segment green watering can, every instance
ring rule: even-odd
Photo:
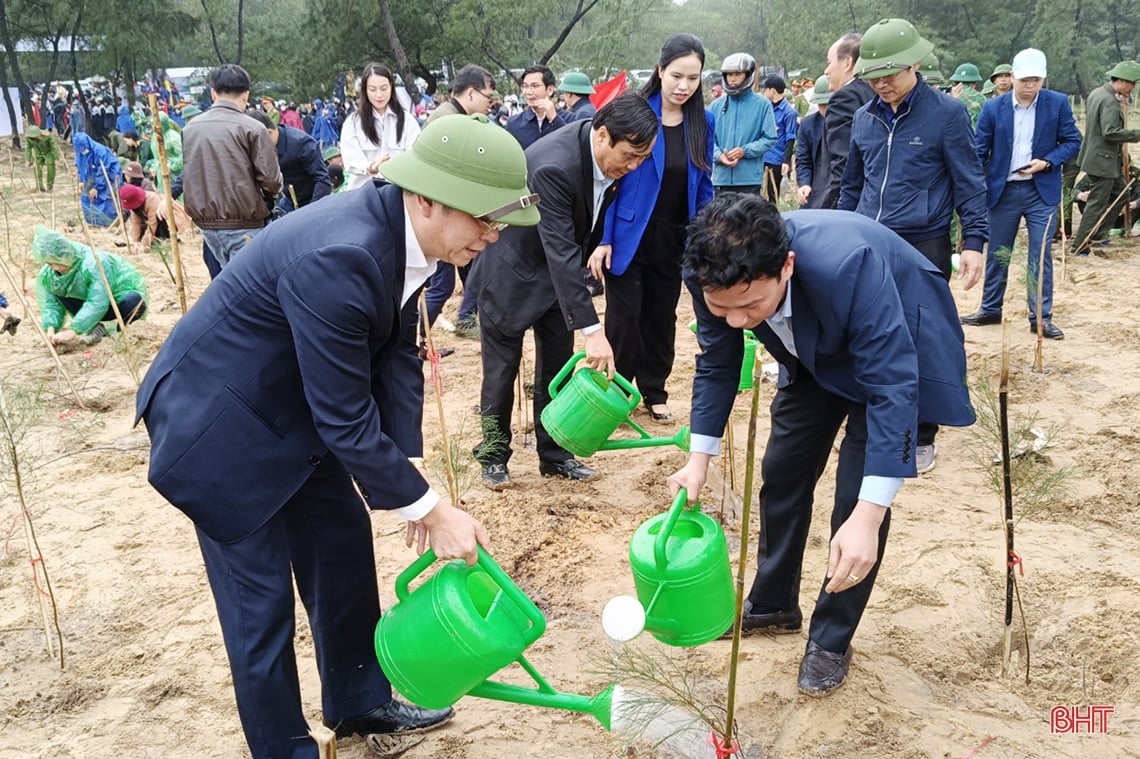
[[[719,523],[700,511],[697,501],[686,509],[687,493],[682,487],[667,512],[654,516],[638,527],[630,541],[629,554],[638,599],[645,610],[645,627],[661,642],[676,646],[697,646],[715,639],[731,627],[735,614],[735,595],[726,539]]]
[[[435,552],[429,549],[396,578],[397,603],[382,616],[375,631],[374,644],[379,663],[392,685],[415,704],[436,710],[450,706],[466,695],[524,704],[590,713],[609,731],[613,685],[593,697],[558,692],[550,686],[521,654],[545,632],[546,620],[539,609],[481,547],[476,567],[469,567],[461,560],[450,561],[412,592],[408,584],[436,561]],[[516,661],[538,685],[535,689],[491,681],[487,678]]]
[[[744,351],[738,388],[738,392],[754,388],[754,367],[758,349],[762,351],[758,341],[751,330],[744,330]],[[698,323],[696,319],[689,323],[689,328],[695,335],[698,330]]]
[[[642,397],[636,388],[618,373],[611,382],[603,373],[588,367],[574,370],[578,362],[587,356],[580,350],[569,360],[552,380],[549,387],[551,400],[540,415],[542,424],[557,443],[575,456],[588,457],[599,451],[675,445],[682,450],[688,451],[690,438],[688,427],[683,427],[675,436],[655,438],[630,419],[630,414],[641,403]],[[640,434],[639,438],[609,440],[609,436],[624,423]]]

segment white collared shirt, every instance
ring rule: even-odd
[[[1013,135],[1011,159],[1007,181],[1027,181],[1033,177],[1019,174],[1016,170],[1027,165],[1033,160],[1032,149],[1032,141],[1035,128],[1036,106],[1039,99],[1039,93],[1028,106],[1021,106],[1015,97],[1011,95],[1013,110]]]
[[[593,183],[592,230],[597,226],[606,190],[613,184],[615,180],[606,176],[602,171],[597,161],[594,150],[594,145],[591,131],[590,147]],[[582,328],[581,332],[584,336],[592,334],[602,329],[601,322]]]

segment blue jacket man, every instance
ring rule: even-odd
[[[280,125],[270,132],[275,141],[278,160],[284,183],[284,196],[283,205],[286,211],[294,210],[294,195],[297,208],[332,194],[332,185],[318,142],[303,131],[286,125]]]
[[[1078,154],[1082,140],[1066,96],[1043,88],[1046,72],[1045,54],[1030,47],[1014,56],[1014,90],[984,103],[976,130],[976,149],[985,170],[990,232],[990,255],[987,260],[982,304],[978,312],[961,318],[963,323],[975,326],[1000,323],[1008,274],[1008,257],[999,251],[1012,252],[1021,218],[1025,218],[1029,238],[1027,296],[1030,329],[1037,332],[1039,315],[1043,337],[1063,339],[1063,331],[1052,323],[1053,266],[1051,244],[1062,194],[1062,166]],[[1042,296],[1038,315],[1037,284],[1040,275]]]
[[[785,98],[786,85],[782,77],[771,75],[763,84],[765,95],[773,105],[773,114],[777,129],[777,142],[764,154],[764,161],[768,188],[766,193],[769,200],[774,203],[778,200],[784,174],[785,167],[790,168],[792,163],[799,119],[797,111]]]
[[[375,656],[372,636],[380,614],[368,509],[394,510],[409,523],[409,541],[429,537],[437,556],[475,560],[476,544],[487,542],[482,525],[435,494],[422,471],[422,368],[415,347],[415,295],[439,260],[463,265],[496,238],[500,224],[536,224],[536,198],[527,190],[525,156],[508,134],[489,122],[457,117],[428,125],[412,150],[385,164],[386,185],[376,182],[286,215],[252,240],[173,329],[140,386],[136,407],[151,437],[150,483],[194,522],[230,660],[238,709],[254,759],[318,759],[302,706],[294,650],[294,581],[309,616],[321,684],[323,720],[339,736],[417,732],[446,722],[452,710],[424,710],[396,700]]]
[[[963,427],[975,421],[965,380],[966,360],[954,302],[939,270],[896,234],[862,216],[840,211],[802,210],[782,215],[756,196],[720,196],[705,208],[691,227],[684,261],[685,281],[693,297],[701,349],[693,382],[691,425],[693,436],[688,464],[668,479],[673,491],[686,486],[691,500],[698,496],[732,409],[743,352],[742,332],[749,329],[781,364],[781,381],[771,405],[771,432],[762,460],[760,561],[742,621],[743,633],[799,631],[803,619],[798,604],[802,561],[811,519],[814,488],[827,463],[837,431],[847,421],[837,469],[828,570],[815,607],[799,676],[799,688],[810,695],[826,695],[844,682],[851,654],[850,644],[872,588],[882,558],[892,502],[904,478],[916,476],[915,442],[919,418]]]
[[[721,191],[760,193],[764,180],[764,154],[775,144],[778,134],[771,102],[752,90],[756,67],[755,61],[749,54],[737,53],[726,57],[721,68],[725,94],[714,100],[709,109],[715,120],[715,139],[712,184]]]
[[[600,244],[612,246],[610,270],[614,275],[621,275],[626,271],[636,252],[655,205],[663,176],[665,159],[664,127],[659,127],[657,138],[649,158],[618,182],[616,195],[606,214],[604,227]],[[688,187],[688,220],[713,197],[713,187],[708,174],[689,162],[687,175]],[[708,163],[713,164],[714,145],[711,137],[715,127],[713,114],[706,109],[705,114],[710,136],[707,155]],[[661,114],[661,95],[658,93],[648,98],[648,102],[660,122]]]

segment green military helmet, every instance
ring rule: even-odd
[[[995,68],[987,80],[992,83],[997,76],[1004,74],[1008,74],[1012,75],[1013,70],[1011,64],[998,64]]]
[[[1118,79],[1134,83],[1140,80],[1140,64],[1133,60],[1126,60],[1117,64],[1106,74],[1111,78]]]
[[[935,54],[931,52],[921,60],[919,67],[924,79],[928,84],[938,86],[944,84],[945,80],[944,76],[941,71],[939,60]]]
[[[987,80],[983,85],[981,91],[982,95],[989,96],[995,92],[996,88],[995,83],[991,80]]]
[[[41,130],[38,126],[33,124],[28,126],[25,131],[25,137],[32,139],[36,139],[40,138],[43,134]]]
[[[322,154],[322,158],[326,163],[334,158],[343,156],[339,147],[335,146],[330,147],[325,149]]]
[[[199,115],[202,113],[201,109],[194,105],[189,105],[182,109],[181,114],[185,122],[189,122],[193,118]]]
[[[572,71],[565,74],[560,85],[556,88],[562,92],[576,94],[584,96],[594,94],[595,91],[587,75],[581,72]]]
[[[831,95],[829,84],[829,78],[825,75],[821,75],[816,81],[814,86],[809,95],[809,103],[817,105],[824,105],[829,102]]]
[[[469,116],[451,115],[436,119],[426,126],[410,151],[393,157],[383,165],[383,177],[403,189],[476,217],[519,226],[533,226],[539,222],[538,197],[527,187],[527,164],[522,148],[508,131],[490,122],[483,113]]]
[[[983,81],[976,64],[968,63],[963,63],[958,66],[954,73],[950,78],[950,81],[956,83],[971,83]]]
[[[860,54],[854,69],[854,75],[864,79],[880,78],[892,75],[917,64],[933,51],[933,44],[919,35],[914,26],[904,19],[894,18],[882,20],[867,30],[863,37],[860,47]]]

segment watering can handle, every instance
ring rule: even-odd
[[[664,571],[666,563],[666,549],[668,540],[682,512],[687,504],[687,492],[686,488],[680,488],[676,495],[667,516],[665,523],[657,536],[654,546],[654,554],[657,570]],[[699,509],[699,501],[693,501],[692,508]]]
[[[494,581],[509,600],[513,602],[531,623],[531,628],[523,634],[527,647],[544,634],[547,621],[541,611],[481,546],[477,546],[478,564]],[[397,577],[395,587],[398,599],[402,601],[409,595],[409,583],[434,563],[437,557],[433,549],[429,549]]]
[[[578,362],[586,357],[586,351],[578,351],[572,356],[551,381],[549,388],[550,396],[552,400],[557,397],[564,382],[574,370]]]

